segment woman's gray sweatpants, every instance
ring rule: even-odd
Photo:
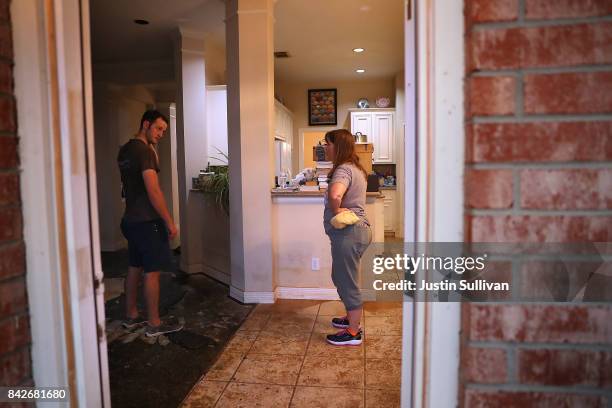
[[[362,307],[362,303],[361,294],[359,286],[359,271],[360,259],[372,240],[372,235],[370,226],[361,221],[341,229],[337,229],[331,228],[327,233],[331,242],[332,266],[332,280],[343,303],[347,311],[355,310]]]

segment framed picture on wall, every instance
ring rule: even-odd
[[[308,89],[308,104],[309,126],[326,125],[337,125],[337,89]]]

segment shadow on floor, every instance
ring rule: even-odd
[[[105,285],[109,294],[105,303],[111,397],[113,407],[177,407],[193,386],[215,361],[225,345],[250,312],[253,306],[241,304],[229,298],[229,287],[203,275],[185,275],[163,270],[160,280],[160,313],[165,320],[176,320],[184,324],[184,331],[153,339],[144,336],[144,329],[127,331],[120,326],[124,311],[123,279],[127,271],[127,251],[118,251],[111,253],[102,253],[102,262],[105,275]],[[144,299],[141,293],[139,297],[139,308],[144,316]],[[167,268],[177,270],[176,258],[174,266]]]

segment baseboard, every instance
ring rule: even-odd
[[[242,303],[267,303],[272,304],[275,300],[275,296],[274,292],[245,292],[230,285],[230,297]]]
[[[180,268],[183,271],[189,274],[202,273],[218,281],[227,285],[231,285],[230,284],[231,279],[229,275],[219,270],[204,264],[199,263],[197,264],[181,265]]]
[[[181,263],[180,265],[180,269],[185,272],[189,274],[199,273],[203,273],[205,269],[205,265],[200,263],[194,264],[185,264]]]
[[[277,287],[275,291],[276,298],[283,299],[297,299],[320,300],[340,300],[336,288],[311,288],[289,287]],[[371,289],[361,291],[363,301],[376,301],[376,291]]]
[[[223,272],[213,268],[212,267],[204,266],[204,269],[203,273],[208,276],[229,286],[231,281],[231,279],[229,275]]]
[[[280,299],[297,299],[320,300],[340,300],[336,288],[311,288],[289,287],[277,287],[275,291],[276,297]]]

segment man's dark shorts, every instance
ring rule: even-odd
[[[122,219],[121,226],[122,233],[128,242],[129,260],[129,265],[133,267],[142,267],[145,273],[148,272],[159,271],[168,266],[170,262],[170,252],[168,232],[165,224],[162,219],[143,222],[127,222]]]

